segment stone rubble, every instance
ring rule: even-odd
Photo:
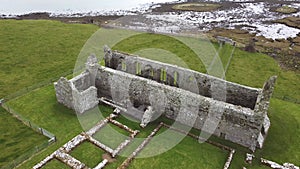
[[[132,142],[135,137],[140,131],[136,130],[135,129],[134,133],[131,134],[129,139],[127,139],[123,142],[113,151],[112,156],[113,158],[117,156],[115,155],[117,155],[126,147]]]
[[[88,131],[86,133],[87,135],[92,136],[105,126],[109,121],[107,117],[106,119],[105,119],[102,121],[101,121],[98,123],[92,128]]]
[[[131,129],[127,126],[122,124],[119,122],[115,120],[109,119],[109,122],[119,127],[120,128],[125,130],[133,134],[134,132],[135,134],[135,131]]]
[[[86,140],[86,138],[83,133],[79,135],[78,135],[75,137],[70,141],[61,147],[60,150],[64,151],[64,152],[68,153],[78,146],[80,144]]]
[[[233,156],[235,152],[235,150],[231,150],[226,162],[223,168],[224,169],[228,169],[230,166],[231,162],[233,158]]]
[[[98,147],[99,147],[105,151],[111,154],[113,153],[113,149],[112,149],[109,147],[101,143],[95,139],[89,136],[88,137],[88,141],[97,146]]]
[[[252,164],[253,158],[256,157],[252,154],[246,153],[246,160],[245,160],[248,164]]]
[[[275,162],[261,158],[261,163],[274,169],[299,169],[299,167],[294,165],[294,164],[289,163],[285,163],[282,165],[279,164]]]
[[[55,153],[55,157],[72,168],[75,169],[82,169],[86,168],[86,165],[73,157],[70,155],[64,152],[60,151],[56,151]]]
[[[102,162],[97,165],[94,169],[101,169],[105,167],[107,165],[108,161],[107,159],[104,159]]]
[[[144,113],[144,114],[142,118],[142,120],[140,125],[143,129],[144,128],[151,122],[152,118],[155,113],[155,110],[154,112],[153,107],[149,106],[148,106],[145,112]]]
[[[52,153],[52,154],[48,156],[39,163],[32,168],[34,169],[40,169],[41,168],[49,162],[55,157],[55,153]]]
[[[93,144],[102,149],[108,153],[112,155],[113,158],[117,156],[123,149],[131,143],[133,139],[139,132],[138,130],[133,130],[126,126],[113,119],[117,117],[118,117],[119,111],[118,109],[115,109],[114,114],[111,114],[106,118],[102,120],[98,123],[95,126],[85,133],[84,132],[78,135],[65,144],[53,153],[47,157],[39,163],[34,166],[33,169],[39,169],[41,168],[53,159],[55,158],[61,161],[67,165],[74,169],[79,169],[88,168],[86,165],[68,154],[69,153],[78,146],[85,141],[88,141]],[[92,137],[95,133],[101,130],[107,123],[111,123],[129,132],[130,132],[130,137],[123,142],[114,150],[107,146],[101,143]],[[105,159],[94,168],[96,169],[100,169],[104,167],[108,163],[108,159]]]

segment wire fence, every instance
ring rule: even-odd
[[[15,159],[11,162],[0,169],[9,169],[17,167],[20,164],[31,157],[38,152],[44,149],[56,141],[56,136],[50,132],[45,129],[40,127],[31,121],[22,116],[22,115],[13,109],[5,103],[2,102],[1,105],[6,111],[10,113],[16,118],[35,131],[47,137],[48,139],[48,140],[40,145],[35,146],[34,148],[28,151],[17,158]]]
[[[15,93],[12,94],[5,97],[4,97],[2,102],[8,102],[8,101],[24,95],[34,90],[38,89],[42,87],[48,86],[48,85],[53,83],[57,81],[60,77],[64,77],[69,75],[72,74],[73,70],[70,70],[62,74],[58,77],[53,78],[42,82],[31,86],[29,87],[24,88],[20,90]]]
[[[45,142],[40,145],[35,146],[34,148],[21,155],[6,165],[0,168],[3,169],[9,169],[17,167],[19,165],[30,158],[35,154],[46,148],[53,143],[56,142],[56,136],[42,127],[40,127],[31,121],[27,119],[20,114],[7,104],[8,101],[12,100],[25,95],[29,93],[34,90],[47,86],[54,83],[55,82],[61,77],[65,77],[71,75],[74,71],[73,69],[72,69],[56,77],[42,82],[32,86],[22,89],[17,92],[7,96],[2,99],[0,99],[0,106],[2,106],[6,111],[10,113],[19,120],[32,129],[37,132],[47,137],[48,141]],[[80,71],[85,66],[81,66],[76,70],[75,71],[76,72]]]
[[[8,112],[10,113],[19,120],[21,121],[27,126],[31,128],[35,131],[49,138],[49,139],[53,139],[55,136],[55,135],[48,131],[40,127],[34,123],[24,117],[19,113],[13,109],[5,103],[2,103],[2,107]]]
[[[35,154],[43,150],[49,146],[50,144],[47,142],[45,142],[41,144],[37,146],[36,146],[20,156],[14,159],[14,160],[2,167],[0,168],[3,169],[10,169],[15,168],[25,161],[29,159]]]

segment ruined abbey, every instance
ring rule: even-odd
[[[227,81],[188,69],[115,51],[105,47],[105,66],[100,66],[96,57],[91,55],[86,62],[86,70],[79,75],[70,80],[62,77],[55,85],[56,95],[58,102],[63,104],[79,113],[83,113],[97,106],[101,101],[113,103],[119,107],[123,111],[141,121],[143,126],[147,125],[150,121],[161,116],[165,116],[183,124],[205,131],[209,123],[215,123],[214,135],[246,147],[253,151],[257,148],[263,148],[262,147],[270,126],[270,121],[267,113],[271,96],[275,85],[276,77],[271,77],[261,89],[245,86]],[[218,93],[225,93],[225,97],[220,97]]]

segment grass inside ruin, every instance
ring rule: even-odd
[[[111,124],[108,124],[104,127],[93,136],[96,139],[102,143],[108,146],[113,149],[115,149],[123,142],[130,137],[129,136],[130,133],[123,130],[119,128],[118,127]]]
[[[55,169],[53,168],[58,169],[69,169],[71,168],[62,162],[56,159],[54,159],[52,160],[46,164],[46,165],[41,168],[44,169]]]
[[[212,169],[223,168],[227,158],[228,152],[208,144],[201,144],[196,140],[190,137],[186,137],[180,143],[170,150],[160,155],[152,157],[146,158],[138,158],[133,161],[129,168],[129,169],[140,168],[172,168],[176,169],[185,168],[203,168]],[[147,151],[147,147],[141,152],[142,153]],[[150,144],[151,146],[151,141]]]
[[[207,12],[216,10],[221,7],[223,7],[219,4],[211,3],[184,3],[182,4],[177,4],[172,7],[172,9],[186,11],[192,11],[203,12]]]
[[[102,160],[102,155],[105,154],[105,151],[104,151],[91,143],[87,141],[86,141],[82,143],[77,147],[73,150],[71,151],[70,155],[76,159],[87,165],[89,168],[93,168],[97,166],[103,159]]]

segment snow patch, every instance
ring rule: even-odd
[[[263,24],[259,24],[261,25],[254,25],[257,27],[257,31],[259,31],[257,34],[257,36],[259,36],[261,35],[267,38],[274,39],[272,40],[279,39],[286,39],[290,37],[294,38],[295,37],[300,33],[300,30],[295,28],[289,27],[285,25],[281,24],[273,24],[269,25]]]

